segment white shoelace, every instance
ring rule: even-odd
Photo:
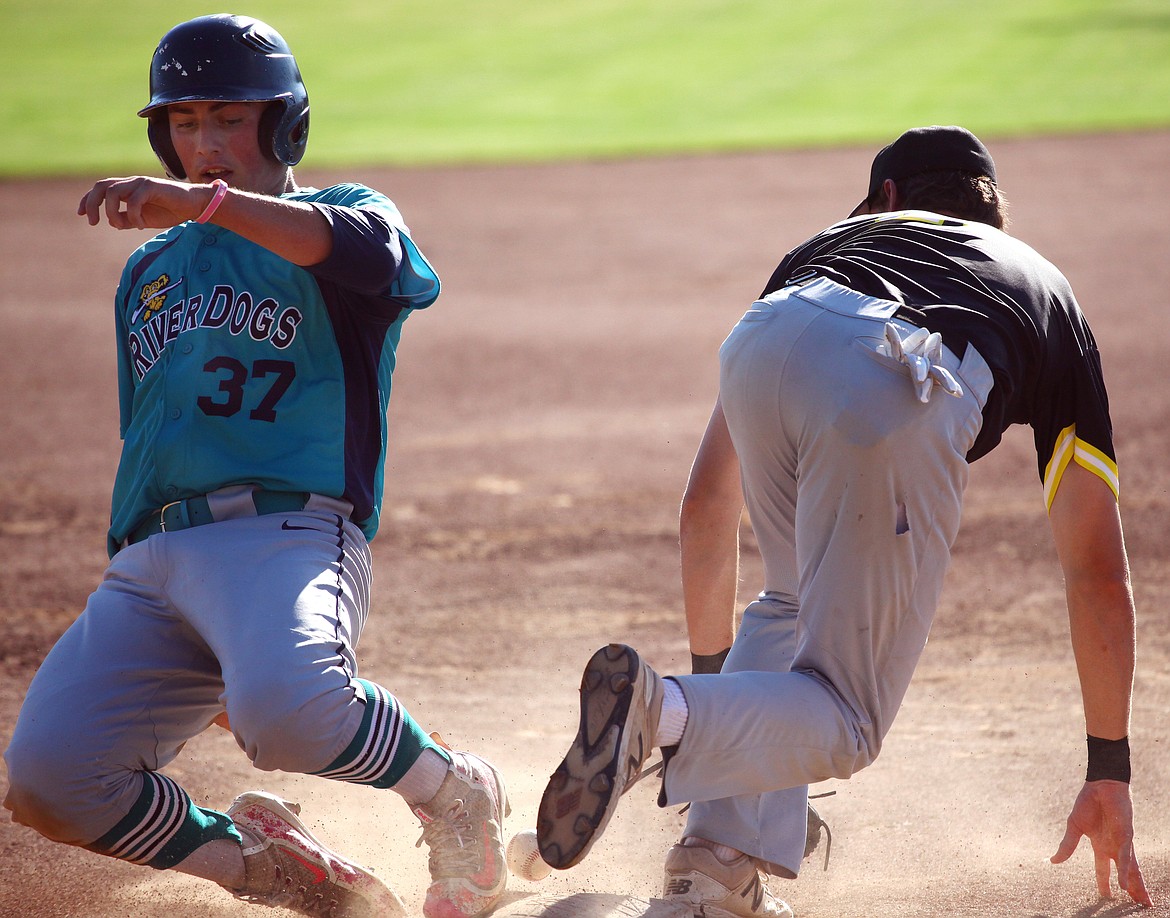
[[[470,815],[462,799],[455,799],[446,812],[423,824],[421,835],[415,845],[420,848],[425,840],[430,850],[429,860],[433,877],[465,875],[469,869],[473,871],[478,868],[477,847],[467,845],[476,841]]]

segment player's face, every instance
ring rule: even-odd
[[[258,132],[261,117],[268,103],[258,102],[223,102],[197,101],[170,105],[167,110],[172,143],[191,183],[207,183],[219,178],[235,189],[264,194],[278,194],[290,189],[290,168],[261,153]]]

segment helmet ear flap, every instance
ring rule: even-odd
[[[276,149],[276,135],[278,126],[284,112],[284,106],[282,102],[277,101],[266,106],[258,125],[258,141],[261,152],[269,160],[280,161]]]
[[[309,120],[307,100],[298,105],[283,99],[267,107],[261,118],[259,128],[259,144],[265,155],[288,166],[296,165],[303,157],[307,143]]]
[[[278,149],[281,160],[291,165],[298,163],[302,158],[306,149],[309,129],[310,111],[306,100],[301,109],[290,108],[283,121],[278,136],[285,149]]]
[[[178,180],[186,180],[186,172],[175,150],[171,137],[169,119],[166,107],[148,113],[148,137],[152,148],[169,175]]]

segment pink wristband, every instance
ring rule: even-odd
[[[229,187],[226,182],[220,179],[215,179],[211,184],[216,188],[208,205],[195,221],[200,224],[206,223],[213,215],[220,205],[227,193]]]

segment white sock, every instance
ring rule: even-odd
[[[401,795],[412,808],[431,801],[438,792],[450,768],[449,762],[435,750],[430,748],[424,750],[416,761],[399,781],[393,786],[393,790]]]
[[[655,745],[660,747],[677,745],[681,740],[688,720],[689,710],[682,689],[674,679],[666,678],[664,682],[664,695],[662,708],[655,738]]]
[[[745,853],[727,845],[717,843],[709,840],[696,837],[686,837],[683,841],[683,846],[697,846],[706,848],[712,851],[721,862],[729,863]]]

